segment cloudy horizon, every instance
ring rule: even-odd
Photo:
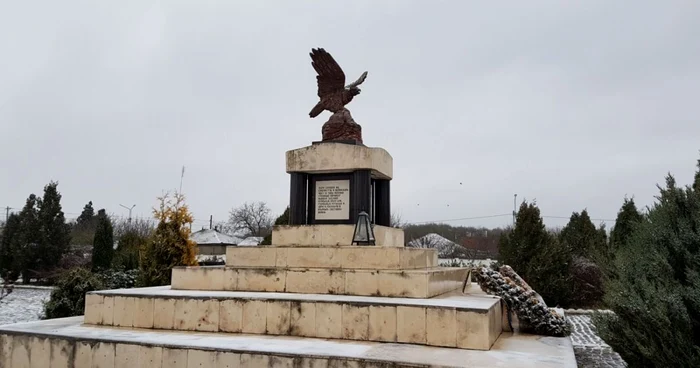
[[[393,156],[392,209],[408,222],[448,221],[453,225],[497,227],[510,224],[514,193],[519,200],[536,200],[549,226],[563,226],[572,212],[586,208],[594,220],[614,219],[625,197],[634,197],[639,207],[650,205],[669,171],[683,185],[691,183],[700,154],[700,42],[700,2],[619,2],[591,1],[577,4],[543,1],[504,4],[455,2],[375,1],[158,2],[128,1],[109,3],[66,0],[62,2],[10,2],[0,12],[0,142],[0,205],[20,210],[30,192],[39,195],[50,180],[58,181],[65,215],[74,219],[88,201],[120,217],[129,215],[122,205],[135,205],[134,217],[148,217],[161,192],[179,188],[181,168],[186,166],[182,188],[195,218],[194,229],[227,219],[229,210],[248,201],[265,201],[276,215],[283,211],[289,200],[289,176],[285,172],[285,152],[319,140],[328,111],[311,120],[307,114],[317,101],[315,73],[308,54],[313,47],[323,47],[335,57],[350,81],[369,71],[361,93],[347,107],[363,129],[364,144],[384,148]]]

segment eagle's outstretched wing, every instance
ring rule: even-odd
[[[356,81],[344,87],[347,89],[353,88],[358,86],[364,82],[367,76],[368,72],[366,70]]]
[[[310,55],[312,59],[312,65],[318,74],[317,76],[318,94],[320,98],[343,89],[344,89],[345,77],[344,73],[333,57],[322,48],[312,49]]]

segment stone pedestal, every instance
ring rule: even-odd
[[[368,147],[361,145],[333,142],[321,142],[307,147],[288,151],[286,155],[286,170],[290,175],[290,225],[339,224],[355,224],[359,213],[363,211],[368,213],[373,224],[385,226],[390,226],[391,211],[390,204],[390,183],[393,173],[393,159],[384,149]]]

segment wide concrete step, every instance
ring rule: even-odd
[[[248,247],[228,246],[226,252],[226,265],[234,267],[258,267],[273,268],[278,267],[301,268],[366,269],[415,269],[438,267],[438,255],[436,250],[432,249],[405,248],[401,247],[350,246],[342,247],[286,247],[270,246]]]
[[[442,298],[422,299],[348,296],[338,295],[241,292],[186,291],[160,287],[98,291],[86,294],[85,322],[96,325],[194,331],[283,335],[385,342],[404,342],[426,345],[488,350],[502,331],[500,298],[471,297],[460,294],[449,295]]]
[[[306,368],[333,367],[463,367],[576,368],[576,363],[570,339],[522,335],[502,334],[490,351],[432,347],[412,344],[386,343],[278,336],[188,332],[98,327],[82,324],[83,317],[68,318],[0,326],[0,367],[25,368],[37,367],[68,368],[98,367],[111,368],[123,367],[134,368],[193,368],[210,367],[223,368],[302,367]]]
[[[285,247],[305,247],[334,246],[341,247],[352,246],[354,230],[355,225],[349,224],[318,224],[314,225],[279,225],[273,227],[272,236],[272,244],[276,246]],[[404,231],[401,229],[376,225],[373,226],[376,243],[373,247],[404,247]]]
[[[321,294],[329,294],[421,298],[427,298],[463,288],[468,272],[468,268],[448,268],[440,267],[412,270],[370,270],[348,269],[298,268],[236,268],[221,266],[208,266],[204,267],[173,267],[171,285],[173,289],[190,290],[260,291]]]

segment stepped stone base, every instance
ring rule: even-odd
[[[272,238],[272,244],[279,247],[295,247],[308,246],[312,247],[329,246],[348,246],[352,245],[354,229],[355,225],[349,224],[338,224],[336,225],[278,225],[273,227]],[[404,233],[402,229],[375,225],[373,229],[376,241],[375,247],[404,247]]]
[[[469,297],[460,293],[436,299],[417,299],[308,294],[192,291],[173,290],[169,287],[111,290],[87,293],[86,299],[85,323],[104,326],[148,328],[193,331],[282,335],[387,342],[404,342],[426,345],[488,350],[502,332],[500,299]]]
[[[396,247],[370,247],[362,246],[340,247],[282,247],[270,246],[246,247],[228,246],[226,252],[226,266],[237,267],[257,267],[272,268],[279,267],[304,268],[381,269],[385,270],[398,269],[412,269],[431,268],[439,266],[437,252],[431,249],[423,249]]]
[[[439,267],[427,269],[407,270],[367,270],[304,268],[235,268],[223,266],[207,266],[203,267],[175,267],[172,271],[172,288],[183,290],[255,291],[320,294],[337,294],[350,295],[419,298],[428,298],[462,288],[468,275],[468,268],[447,268]]]
[[[349,367],[353,368],[396,367],[463,367],[576,368],[576,363],[570,339],[523,335],[502,334],[490,351],[432,347],[421,345],[321,339],[279,336],[269,336],[108,328],[82,325],[83,317],[68,318],[0,326],[0,367],[24,368],[39,367],[63,368],[116,367],[141,368],[166,367],[170,368],[231,367],[261,368],[266,367]]]

